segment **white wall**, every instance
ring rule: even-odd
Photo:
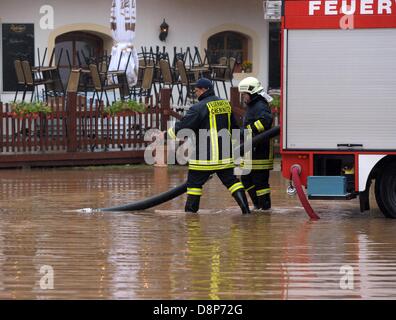
[[[173,47],[199,46],[201,50],[206,46],[205,42],[212,32],[228,29],[247,33],[253,39],[253,50],[254,74],[262,80],[264,85],[267,86],[268,70],[268,23],[264,21],[263,14],[262,1],[252,0],[199,0],[137,0],[137,32],[135,44],[138,49],[142,46],[167,46],[169,51],[173,52]],[[16,0],[10,1],[0,0],[0,23],[35,23],[35,46],[44,49],[48,44],[52,32],[67,25],[76,24],[92,24],[99,25],[103,28],[109,28],[109,19],[111,0],[29,0]],[[55,13],[55,30],[41,30],[39,24],[41,17],[39,11],[42,5],[50,5],[54,7]],[[164,18],[170,26],[170,31],[166,43],[159,41],[159,27]],[[2,74],[1,65],[0,60],[0,74]],[[2,84],[0,78],[0,89]]]

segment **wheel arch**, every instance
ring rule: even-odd
[[[388,164],[393,162],[396,163],[396,155],[374,155],[379,160],[371,159],[371,164],[369,163],[363,164],[367,167],[362,169],[360,164],[362,161],[360,158],[359,163],[359,192],[365,192],[369,191],[370,185],[372,180],[376,179],[383,170]],[[369,168],[368,170],[367,165]]]
[[[388,155],[383,158],[374,166],[369,175],[369,179],[375,179],[382,171],[388,164],[394,162],[396,165],[396,155]]]

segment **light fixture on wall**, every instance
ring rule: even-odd
[[[163,22],[160,26],[160,33],[159,37],[161,41],[166,41],[166,39],[168,35],[169,29],[169,25],[166,23],[165,18]]]
[[[270,0],[266,0],[268,1],[263,1],[264,13],[264,19],[268,21],[270,21],[277,22],[281,20],[282,10],[282,1]]]

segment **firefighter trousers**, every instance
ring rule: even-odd
[[[207,182],[211,175],[216,174],[224,185],[225,185],[232,194],[239,190],[244,189],[243,185],[240,181],[234,174],[234,168],[230,168],[228,169],[209,171],[189,170],[188,174],[187,187],[187,194],[189,195],[202,196],[202,189],[203,185]]]
[[[249,174],[245,175],[242,175],[241,179],[246,191],[248,191],[250,195],[255,194],[259,197],[268,194],[270,194],[271,190],[270,188],[269,181],[270,170],[252,170]]]

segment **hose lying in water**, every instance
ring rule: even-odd
[[[82,209],[81,211],[85,212],[100,211],[104,212],[115,211],[136,211],[145,210],[156,206],[169,201],[187,192],[187,182],[168,191],[144,200],[121,206],[114,207],[110,208],[92,209]],[[252,139],[252,146],[274,137],[278,136],[280,132],[280,127],[274,127],[267,131],[258,135]],[[241,151],[244,153],[249,151],[249,145],[244,151],[244,144],[242,144],[235,149],[234,153],[237,154]]]
[[[145,210],[156,206],[171,200],[179,196],[184,194],[187,190],[187,183],[178,186],[165,192],[155,196],[146,199],[122,206],[107,208],[100,209],[97,211],[102,211],[106,212],[113,211],[132,211]]]

